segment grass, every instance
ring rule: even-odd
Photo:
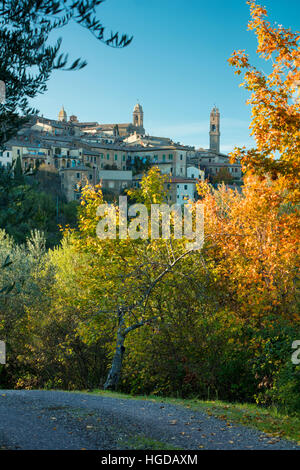
[[[192,410],[206,412],[209,416],[213,416],[222,420],[226,423],[234,423],[244,425],[264,432],[273,437],[283,438],[295,441],[300,445],[300,416],[290,416],[284,413],[279,412],[276,408],[263,408],[254,404],[228,403],[220,401],[203,401],[196,399],[191,399],[169,398],[153,396],[134,396],[117,392],[98,390],[88,391],[89,394],[122,399],[147,400],[155,402],[160,402],[182,406]]]

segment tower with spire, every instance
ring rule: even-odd
[[[66,122],[67,120],[67,114],[65,110],[64,109],[63,104],[62,107],[60,111],[59,110],[58,120],[61,121]]]
[[[220,114],[218,109],[215,105],[210,114],[210,133],[209,131],[210,139],[210,150],[216,153],[220,153]]]

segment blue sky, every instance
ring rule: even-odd
[[[249,8],[244,0],[214,0],[210,2],[199,0],[107,0],[97,11],[108,30],[124,32],[134,36],[133,42],[126,49],[113,49],[98,42],[90,33],[74,23],[59,32],[63,39],[63,50],[69,53],[71,58],[83,57],[89,62],[85,69],[75,72],[54,72],[48,84],[48,91],[35,99],[33,103],[45,117],[56,118],[62,103],[68,114],[77,114],[79,121],[96,121],[104,123],[131,121],[133,108],[138,99],[144,110],[144,126],[148,134],[170,137],[185,144],[208,148],[209,113],[215,103],[219,108],[221,115],[221,151],[228,152],[236,145],[251,146],[252,142],[249,135],[250,109],[245,103],[248,95],[239,85],[240,81],[227,61],[234,49],[246,49],[256,64],[260,63],[255,55],[256,39],[253,33],[247,30]],[[293,30],[299,29],[300,5],[297,0],[261,0],[262,4],[267,7],[270,20]],[[266,69],[265,63],[261,61],[261,66]]]

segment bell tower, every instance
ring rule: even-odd
[[[133,125],[142,129],[143,127],[143,109],[142,107],[139,103],[135,105],[133,112]]]
[[[216,153],[220,153],[220,114],[218,108],[215,106],[212,110],[210,114],[210,133],[209,131],[210,139],[210,150]]]

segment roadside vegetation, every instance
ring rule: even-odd
[[[99,396],[123,399],[138,400],[147,400],[160,403],[165,403],[185,407],[193,411],[205,412],[209,415],[223,420],[227,426],[236,424],[247,426],[265,433],[269,436],[271,442],[276,442],[277,438],[282,438],[295,441],[300,445],[300,419],[299,415],[291,416],[286,412],[278,410],[275,406],[271,407],[264,407],[248,403],[229,403],[216,400],[217,401],[200,400],[196,398],[185,399],[179,398],[161,397],[153,395],[130,395],[122,393],[97,389],[86,391],[84,390],[79,393],[86,393]]]

